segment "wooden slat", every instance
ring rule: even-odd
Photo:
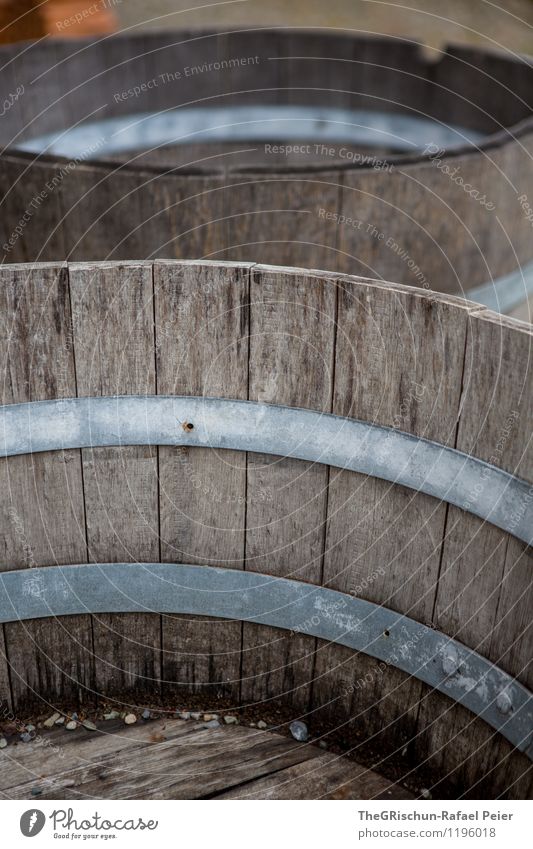
[[[0,360],[2,364],[2,404],[72,396],[76,394],[67,270],[58,265],[38,265],[33,267],[13,266],[3,270],[0,292],[0,314],[3,320],[0,340]],[[0,564],[2,570],[61,564],[83,561],[86,556],[86,546],[80,451],[65,451],[5,459],[0,462],[0,521],[3,539]],[[93,664],[90,620],[88,616],[66,617],[59,625],[51,620],[5,625],[6,650],[11,667],[13,707],[19,714],[26,704],[44,698],[87,699],[85,689],[93,684]]]
[[[290,800],[329,799],[336,800],[359,799],[405,800],[413,798],[411,794],[399,785],[395,785],[374,771],[363,767],[341,756],[323,755],[318,758],[287,768],[273,775],[247,783],[216,796],[217,799],[285,799]]]
[[[131,750],[125,747],[100,757],[97,750],[95,758],[75,769],[55,774],[40,785],[43,791],[38,798],[84,798],[194,799],[208,797],[227,788],[318,756],[320,750],[298,744],[278,735],[238,728],[228,729],[223,728],[213,729],[204,726],[190,733],[180,733],[177,738],[164,739],[141,748],[137,745]],[[8,788],[9,798],[27,798],[36,781]],[[165,738],[168,731],[156,727],[151,736]]]
[[[340,281],[335,372],[334,413],[377,423],[453,445],[460,396],[466,328],[467,310],[454,299],[440,298],[434,305],[415,291],[367,282]],[[330,477],[324,584],[389,607],[425,623],[431,622],[447,505],[429,497],[374,478],[332,469]],[[415,727],[421,683],[362,654],[357,656],[341,648],[322,646],[318,654],[313,699],[314,704],[323,704],[322,719],[347,740],[353,731],[367,740],[373,749],[388,752],[406,746]]]
[[[248,379],[249,267],[245,265],[229,268],[215,264],[187,263],[174,264],[156,263],[154,267],[158,393],[227,397],[246,400]],[[179,449],[160,447],[161,533],[161,556],[163,561],[217,564],[232,568],[243,568],[245,507],[245,455],[240,452]],[[163,678],[166,690],[238,697],[242,624],[207,619],[195,620],[180,616],[164,616],[163,621]],[[178,429],[186,423],[175,422]]]
[[[533,597],[533,581],[531,555],[526,546],[503,532],[471,515],[450,506],[434,618],[435,626],[479,651],[532,688],[533,670],[531,666],[531,608]],[[530,443],[533,402],[530,368],[533,334],[530,325],[521,325],[487,311],[482,311],[469,322],[464,383],[457,447],[528,480],[533,479],[533,454]],[[499,739],[491,729],[474,721],[465,711],[448,711],[440,722],[436,718],[450,707],[447,699],[436,697],[423,705],[420,720],[423,733],[419,747],[434,753],[430,764],[449,773],[458,786],[469,786],[479,774],[481,765],[490,775],[489,783],[503,792],[525,771],[523,759],[509,760],[510,746]],[[533,773],[530,769],[529,778],[521,779],[512,791],[522,797],[528,781],[533,781]]]
[[[1,754],[0,758],[9,757],[9,767],[0,774],[0,790],[6,798],[32,798],[37,790],[40,799],[113,798],[196,799],[204,798],[353,799],[407,799],[413,797],[408,791],[345,757],[323,752],[315,745],[302,745],[287,737],[246,727],[210,728],[203,723],[163,719],[126,728],[117,722],[100,723],[98,731],[70,734],[62,730],[43,734],[41,740]]]
[[[310,274],[257,267],[252,270],[249,400],[330,411],[331,405],[336,293],[334,279]],[[328,469],[322,465],[250,453],[248,460],[246,534],[246,569],[314,583],[321,583]],[[299,634],[287,634],[268,627],[245,624],[243,634],[243,671],[242,696],[245,701],[261,701],[284,696],[296,711],[305,710],[308,705],[313,666],[314,641]]]
[[[153,394],[156,388],[154,346],[152,264],[131,264],[126,265],[71,265],[69,270],[71,290],[78,395]],[[157,448],[128,446],[123,448],[97,448],[82,450],[89,561],[100,562],[158,561],[159,557],[159,534]],[[99,693],[119,697],[135,689],[136,694],[158,689],[160,678],[160,618],[157,613],[123,615],[103,615],[93,618],[96,686]]]

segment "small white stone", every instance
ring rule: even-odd
[[[60,714],[57,712],[44,721],[43,726],[48,729],[51,729],[54,725],[60,718]]]
[[[65,728],[68,730],[76,730],[78,726],[78,722],[74,720],[70,720],[70,721],[66,723]]]
[[[0,737],[0,749],[6,748],[8,744],[6,738],[4,737]]]
[[[231,715],[227,715],[225,716],[224,717],[224,721],[226,725],[238,724],[238,717]]]
[[[324,740],[320,740],[319,743],[319,747],[323,749],[327,749],[328,747],[328,745],[326,741]]]
[[[124,718],[124,723],[128,725],[131,725],[136,723],[137,722],[137,718],[135,714],[127,714]]]
[[[199,721],[202,717],[202,714],[199,712],[191,712],[190,714],[190,718],[195,721]]]
[[[181,711],[177,713],[178,718],[179,718],[183,720],[187,720],[191,719],[191,715],[190,711]]]
[[[64,716],[60,716],[55,722],[55,725],[62,726],[60,725],[64,725],[65,721],[65,717]]]
[[[120,718],[121,714],[117,711],[114,710],[104,714],[104,720],[114,720]]]
[[[266,722],[262,720],[261,720],[257,722],[257,728],[262,729],[266,729],[268,726]]]
[[[432,798],[432,794],[431,793],[428,789],[425,788],[421,790],[421,796],[426,799],[430,799]]]
[[[220,727],[220,723],[218,719],[214,719],[206,722],[206,727],[211,728],[218,728]]]
[[[210,722],[216,720],[218,720],[218,715],[214,714],[206,713],[204,714],[203,715],[203,720],[206,722]]]
[[[96,731],[97,729],[97,725],[96,727],[95,723],[90,720],[86,719],[87,720],[84,720],[82,724],[85,729],[90,730]]]

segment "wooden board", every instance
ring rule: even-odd
[[[158,393],[224,397],[246,399],[248,382],[249,266],[243,265],[233,268],[199,263],[169,264],[163,262],[154,264],[155,306]],[[160,447],[160,468],[161,558],[167,562],[207,563],[242,569],[244,554],[246,459],[242,452],[179,449]],[[206,693],[206,697],[222,695],[238,699],[242,624],[203,619],[197,620],[165,615],[163,619],[163,678],[165,691]],[[187,423],[176,422],[177,429]]]
[[[385,283],[339,281],[339,295],[333,412],[338,414],[386,425],[453,446],[459,405],[466,330],[467,309],[443,297],[434,305],[416,291],[398,288],[393,294]],[[323,584],[389,607],[427,624],[431,622],[447,506],[429,497],[374,478],[332,469],[330,474],[327,534]],[[322,717],[342,737],[349,738],[352,731],[381,753],[404,750],[415,730],[421,683],[366,656],[323,645],[318,653],[313,702],[324,706]]]
[[[156,388],[154,346],[152,268],[150,264],[132,263],[125,266],[97,266],[71,265],[69,269],[72,306],[77,388],[80,396],[124,394],[153,394]],[[83,475],[89,560],[95,562],[157,561],[159,557],[159,533],[157,447],[128,447],[83,449]],[[161,637],[159,613],[93,616],[95,664],[95,684],[99,695],[121,697],[135,690],[135,695],[159,689]]]
[[[331,411],[336,295],[334,280],[296,271],[280,274],[274,269],[256,267],[252,272],[249,400]],[[250,453],[248,460],[246,532],[246,569],[314,583],[321,582],[329,469],[322,465]],[[313,641],[296,633],[282,634],[276,629],[244,624],[242,700],[259,702],[285,696],[296,712],[308,709],[313,667]]]
[[[316,746],[301,744],[280,735],[243,727],[208,728],[206,724],[168,719],[141,724],[128,729],[115,723],[100,723],[98,732],[54,732],[43,735],[44,743],[32,743],[5,750],[0,755],[0,760],[9,758],[9,768],[1,770],[0,793],[4,798],[75,799],[83,798],[162,799],[203,799],[248,797],[290,799],[345,798],[365,799],[376,798],[405,799],[414,798],[405,789],[347,759],[324,752]]]
[[[533,598],[533,582],[531,553],[526,546],[491,525],[450,506],[434,615],[435,626],[483,654],[531,688],[533,684],[533,670],[531,666],[531,610]],[[521,325],[483,310],[469,321],[463,394],[456,446],[527,480],[533,477],[533,457],[529,443],[533,413],[533,396],[530,369],[533,334],[530,325]],[[459,786],[471,786],[482,762],[492,785],[504,790],[518,780],[513,791],[523,798],[524,788],[533,781],[533,770],[522,780],[525,764],[520,758],[513,762],[509,758],[510,747],[502,741],[495,745],[498,736],[485,726],[478,724],[464,711],[449,711],[449,700],[437,696],[423,703],[420,719],[423,736],[419,741],[420,749],[432,752],[431,764],[444,765]]]
[[[13,266],[3,270],[0,292],[0,311],[2,326],[0,337],[0,360],[2,364],[2,404],[75,396],[76,392],[67,272],[59,265],[49,265]],[[73,450],[2,459],[0,463],[0,524],[3,540],[0,558],[0,570],[6,570],[79,562],[87,558],[80,451]],[[10,667],[13,708],[18,717],[30,702],[60,698],[74,701],[92,699],[93,669],[91,626],[88,615],[64,618],[58,626],[52,619],[4,625],[6,652]]]

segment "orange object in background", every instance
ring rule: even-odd
[[[44,0],[0,0],[0,43],[39,38],[47,34],[62,37],[72,37],[107,34],[116,30],[118,26],[118,20],[112,9],[119,4],[121,0]]]

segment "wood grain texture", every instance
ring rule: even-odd
[[[257,267],[252,270],[249,400],[329,411],[331,407],[336,295],[334,280],[295,271],[278,274],[276,269]],[[248,460],[246,532],[246,569],[314,583],[321,583],[328,477],[328,469],[322,465],[250,453]],[[296,712],[308,708],[313,659],[309,652],[310,641],[296,633],[284,634],[265,626],[258,627],[245,624],[243,632],[243,671],[242,696],[245,701],[261,701],[283,697],[289,700]]]
[[[71,265],[69,269],[72,305],[77,387],[80,397],[120,394],[154,394],[156,386],[155,370],[152,268],[150,264],[132,263],[127,265]],[[159,533],[157,447],[128,447],[82,449],[83,473],[89,560],[93,562],[120,562],[157,561],[159,557]],[[133,691],[138,694],[159,689],[161,641],[159,613],[93,616],[96,688],[103,697],[124,695]]]
[[[75,396],[76,392],[67,272],[61,265],[46,264],[33,266],[13,266],[3,270],[0,290],[2,331],[0,335],[0,360],[2,364],[2,404]],[[0,460],[0,524],[2,531],[1,570],[7,570],[84,561],[86,546],[80,451],[60,451]],[[18,714],[30,702],[64,698],[76,701],[92,699],[93,667],[90,620],[88,616],[67,617],[59,626],[52,620],[4,625],[5,647],[10,666],[13,708]]]
[[[22,50],[0,47],[0,79],[7,94],[24,85],[24,94],[4,113],[0,135],[3,145],[96,120],[177,108],[291,104],[361,109],[428,118],[487,134],[478,147],[441,155],[437,150],[396,155],[384,141],[370,147],[325,143],[307,138],[301,140],[311,151],[288,154],[271,151],[272,137],[200,150],[194,135],[173,149],[124,151],[118,157],[96,149],[66,175],[62,172],[68,160],[41,157],[34,161],[10,148],[0,156],[0,182],[7,195],[0,205],[0,244],[6,244],[32,199],[55,176],[60,184],[48,194],[45,213],[35,217],[7,255],[13,260],[59,259],[220,258],[259,261],[364,274],[457,293],[502,275],[531,260],[531,227],[520,198],[533,198],[531,65],[521,59],[475,48],[451,47],[432,60],[411,40],[322,31],[233,29],[229,32],[181,31],[67,42],[45,40]],[[320,207],[346,219],[339,225],[317,218]]]
[[[388,286],[365,281],[354,282],[340,280],[333,411],[338,414],[381,424],[451,445],[454,441],[463,365],[467,311],[452,299],[440,298],[433,304],[413,290],[398,288],[393,294]],[[332,469],[330,473],[327,532],[323,584],[393,609],[425,623],[431,622],[447,505],[378,479]],[[367,740],[376,750],[393,751],[406,747],[415,728],[421,683],[366,656],[323,645],[318,654],[313,700],[325,706],[321,714],[345,736],[347,722],[357,744],[359,737]]]
[[[374,798],[407,799],[413,797],[409,792],[354,762],[322,751],[317,746],[296,744],[291,738],[249,728],[208,728],[204,723],[165,719],[127,729],[112,722],[100,723],[97,732],[79,731],[65,739],[65,732],[44,733],[42,742],[19,746],[10,759],[10,769],[1,771],[0,790],[6,798],[17,799],[31,798],[36,787],[40,789],[39,797],[45,799],[115,798],[146,799],[277,798],[284,799],[311,798]],[[50,756],[56,746],[61,746],[62,758]]]
[[[533,585],[531,552],[514,538],[456,508],[450,506],[434,615],[435,626],[480,652],[531,688],[533,681],[531,663],[531,612]],[[533,392],[530,374],[533,336],[530,325],[522,325],[487,311],[472,315],[468,327],[463,394],[457,441],[457,447],[527,480],[533,477],[533,453],[530,440],[533,415]],[[434,753],[432,760],[444,763],[459,786],[470,786],[482,763],[490,776],[490,783],[502,792],[523,793],[524,784],[533,779],[533,771],[520,780],[524,767],[523,759],[509,759],[510,747],[502,742],[494,745],[496,738],[493,731],[473,722],[464,712],[447,711],[447,700],[437,697],[423,704],[421,719],[427,728],[420,746]],[[478,498],[478,490],[472,490],[471,502]],[[443,722],[435,721],[440,712],[445,713]]]
[[[228,267],[206,263],[155,263],[154,270],[158,393],[223,397],[246,399],[248,390],[249,266]],[[165,562],[205,563],[243,569],[246,486],[246,458],[242,452],[179,449],[160,447],[160,468],[161,558]],[[205,693],[206,697],[221,695],[239,698],[241,624],[205,619],[165,616],[163,620],[163,678],[166,691]],[[177,429],[183,427],[186,422],[176,422]]]
[[[161,261],[58,266],[2,268],[0,327],[4,403],[45,398],[136,393],[217,396],[315,409],[384,425],[453,446],[531,481],[533,472],[529,443],[533,406],[530,373],[532,328],[449,296],[337,274],[245,264]],[[513,537],[460,510],[400,486],[311,463],[227,450],[127,446],[14,457],[0,463],[1,569],[93,560],[185,562],[243,568],[328,586],[401,612],[473,647],[531,687],[531,553]],[[181,705],[192,692],[214,707],[217,696],[239,703],[277,700],[296,715],[309,713],[311,727],[371,756],[376,765],[396,751],[407,773],[413,768],[433,792],[525,798],[530,791],[531,768],[502,738],[462,708],[392,667],[314,639],[239,622],[148,614],[117,616],[80,617],[5,626],[5,653],[12,668],[0,663],[0,695],[18,710],[36,694],[73,701],[94,685],[93,642],[96,659],[96,690],[119,697],[128,690],[141,702],[154,686]],[[100,790],[113,793],[111,772]],[[195,422],[175,421],[180,433]]]

